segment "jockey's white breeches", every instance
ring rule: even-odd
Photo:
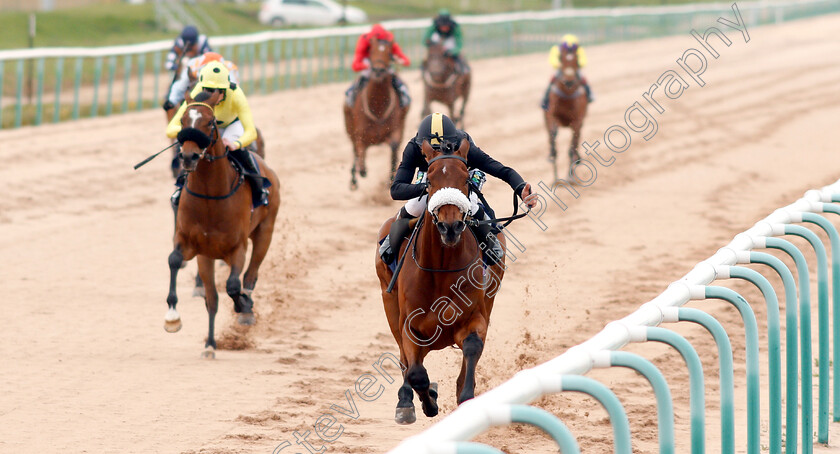
[[[434,32],[430,39],[431,42],[437,44],[442,42],[442,47],[443,45],[444,50],[453,50],[456,46],[456,41],[453,35],[446,38],[443,38],[438,32]]]

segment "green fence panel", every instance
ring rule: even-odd
[[[23,90],[24,68],[24,59],[17,60],[16,71],[16,101],[15,114],[14,127],[20,127],[22,123],[22,98]]]
[[[74,91],[73,96],[72,119],[75,120],[79,118],[80,108],[80,99],[81,83],[83,71],[83,58],[76,58],[75,62],[74,75]]]
[[[98,115],[98,110],[99,92],[102,70],[103,61],[102,57],[96,57],[94,64],[93,94],[91,110],[91,117],[94,117]]]
[[[44,73],[44,58],[39,58],[36,63],[37,80],[36,111],[34,122],[35,125],[40,125],[42,121],[43,109],[43,105],[42,101],[43,97]]]
[[[113,104],[113,84],[115,76],[116,70],[116,56],[110,56],[108,63],[108,81],[106,102],[105,111],[105,116],[109,116],[112,112]]]
[[[53,123],[56,123],[60,121],[61,93],[63,75],[63,67],[64,59],[60,57],[56,59],[55,76],[56,80],[54,94],[54,108]],[[0,80],[0,86],[2,86],[2,80]],[[2,64],[0,64],[0,68],[2,68]]]

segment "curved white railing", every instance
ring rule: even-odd
[[[550,361],[518,373],[508,381],[462,405],[442,420],[418,435],[410,437],[389,452],[393,454],[437,454],[461,452],[458,448],[460,442],[468,441],[492,426],[511,422],[510,418],[500,421],[498,414],[499,406],[527,404],[545,395],[559,391],[558,378],[565,375],[580,375],[598,367],[609,367],[609,353],[618,350],[643,336],[641,328],[657,326],[664,322],[676,322],[676,309],[693,299],[704,299],[706,286],[718,278],[728,278],[729,267],[741,263],[750,263],[750,250],[765,247],[769,238],[786,234],[786,225],[803,221],[805,213],[838,212],[837,206],[829,206],[833,202],[840,202],[840,181],[819,190],[810,190],[799,200],[774,212],[744,232],[736,235],[732,241],[709,258],[699,263],[682,278],[670,284],[665,291],[624,318],[607,324],[601,332]],[[802,445],[803,452],[810,452],[811,433],[805,433]],[[796,452],[797,441],[788,440],[786,452]],[[462,452],[496,452],[492,450],[465,450]],[[810,427],[810,417],[803,414],[803,421]],[[786,307],[796,306],[796,301],[786,301]],[[834,263],[835,273],[839,264]]]

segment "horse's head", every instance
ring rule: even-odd
[[[578,44],[568,45],[565,44],[561,46],[560,61],[561,63],[559,80],[565,85],[567,89],[571,89],[579,82],[578,77],[579,64],[577,56]]]
[[[428,209],[445,246],[453,246],[459,242],[461,235],[466,227],[466,219],[470,212],[471,206],[469,198],[467,156],[470,146],[469,141],[465,138],[458,144],[453,144],[457,149],[448,149],[445,145],[435,149],[428,141],[424,141],[421,148],[424,156],[429,164],[427,176],[429,197],[428,202]]]
[[[428,72],[434,76],[445,78],[455,70],[455,66],[454,61],[445,57],[445,50],[443,46],[439,44],[433,44],[428,47],[428,52],[426,62],[426,68]]]
[[[198,161],[207,155],[214,156],[214,146],[219,140],[219,134],[214,114],[214,107],[219,101],[221,97],[216,93],[200,92],[194,100],[190,98],[188,92],[186,98],[187,106],[181,119],[181,129],[177,137],[181,147],[182,160],[184,168],[188,173],[195,170]]]
[[[370,53],[369,57],[371,64],[372,78],[378,81],[380,81],[386,77],[391,64],[393,42],[386,39],[372,38],[370,44]]]

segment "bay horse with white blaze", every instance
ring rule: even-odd
[[[576,54],[563,47],[560,56],[561,66],[557,73],[552,80],[550,88],[548,108],[545,112],[545,124],[549,134],[550,153],[549,158],[552,163],[555,183],[558,179],[556,139],[560,126],[569,127],[572,132],[572,137],[568,152],[569,158],[569,172],[565,173],[568,178],[572,165],[580,159],[578,150],[583,122],[587,111],[588,101],[579,76],[579,67]]]
[[[350,188],[354,190],[358,188],[356,172],[362,177],[367,176],[366,159],[366,151],[369,146],[386,143],[391,147],[391,165],[390,178],[393,179],[397,164],[397,150],[402,140],[404,125],[409,106],[401,107],[399,103],[399,95],[393,87],[392,79],[394,75],[390,72],[393,42],[372,37],[370,44],[370,57],[371,78],[356,98],[353,106],[344,105],[344,113],[346,130],[353,145],[353,159]]]
[[[504,256],[493,267],[485,268],[477,238],[469,232],[464,236],[470,211],[468,180],[467,155],[470,147],[468,139],[463,139],[455,152],[435,151],[427,140],[422,145],[422,152],[428,163],[428,211],[419,219],[411,238],[401,244],[401,253],[406,255],[392,292],[387,291],[394,273],[376,253],[376,270],[381,284],[384,307],[389,325],[400,351],[404,382],[399,391],[395,419],[398,424],[411,424],[417,420],[413,401],[414,391],[419,395],[425,416],[434,417],[438,412],[436,383],[431,383],[422,361],[429,352],[455,345],[463,352],[461,370],[456,382],[456,397],[459,404],[474,397],[476,365],[482,353],[494,300],[504,274]],[[385,222],[379,232],[379,239],[388,234],[393,218]],[[504,246],[504,236],[497,234],[498,241]]]
[[[164,329],[169,332],[177,332],[182,326],[177,309],[176,277],[183,262],[197,256],[198,272],[204,284],[204,296],[209,318],[209,328],[203,357],[215,358],[214,322],[218,306],[218,295],[215,284],[214,259],[224,260],[231,269],[226,284],[227,294],[231,297],[241,325],[252,325],[255,321],[251,296],[256,283],[259,268],[269,247],[280,202],[278,177],[260,157],[255,157],[262,176],[271,182],[268,205],[253,208],[250,184],[228,158],[228,152],[221,139],[214,115],[214,103],[201,94],[188,105],[181,121],[182,129],[178,136],[184,167],[187,177],[178,207],[173,250],[169,257],[170,283],[167,301],[169,309],[166,315]],[[239,276],[244,268],[249,237],[253,244],[250,261],[242,283]]]
[[[425,90],[424,102],[421,117],[425,118],[431,112],[430,103],[434,101],[440,102],[448,107],[452,120],[460,129],[464,128],[463,117],[471,86],[471,76],[469,72],[459,73],[455,60],[445,55],[445,48],[439,44],[431,44],[428,48],[428,54],[423,66],[422,74]],[[455,104],[461,98],[461,105],[456,114]]]

